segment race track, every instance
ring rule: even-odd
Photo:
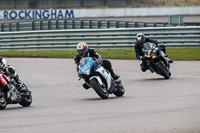
[[[7,58],[7,63],[15,67],[22,79],[29,87],[32,91],[33,97],[33,102],[31,107],[23,108],[19,105],[8,105],[7,110],[0,110],[0,127],[1,133],[86,133],[200,133],[200,61],[175,61],[171,67],[172,76],[168,81],[156,74],[153,74],[148,71],[144,74],[139,68],[139,61],[135,60],[111,60],[114,67],[115,72],[120,75],[126,91],[124,97],[118,98],[111,94],[109,99],[105,100],[100,99],[98,95],[92,89],[86,90],[82,88],[81,83],[78,79],[75,69],[75,65],[72,59],[56,59],[34,58]]]

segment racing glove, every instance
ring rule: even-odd
[[[95,61],[100,64],[100,63],[104,63],[103,62],[102,58],[99,58]]]
[[[140,56],[140,60],[143,60],[145,58],[142,56]]]

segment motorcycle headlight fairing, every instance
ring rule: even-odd
[[[83,68],[82,72],[86,74],[87,75],[91,74],[90,73],[90,65],[87,65],[87,66]]]

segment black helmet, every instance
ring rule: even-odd
[[[144,34],[142,33],[138,33],[136,36],[136,42],[141,45],[143,45],[145,41],[145,37],[146,38]]]

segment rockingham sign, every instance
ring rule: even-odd
[[[70,18],[74,18],[74,10],[19,10],[15,11],[13,10],[11,11],[5,11],[1,12],[1,15],[0,16],[2,16],[0,19],[8,20],[11,19],[55,19],[59,18],[57,19]]]
[[[10,10],[0,11],[0,19],[6,20],[13,19],[66,19],[71,18],[98,17],[121,17],[140,16],[159,16],[178,15],[199,15],[200,13],[200,7],[159,7],[155,8],[111,8],[91,9],[57,9],[49,10]]]

